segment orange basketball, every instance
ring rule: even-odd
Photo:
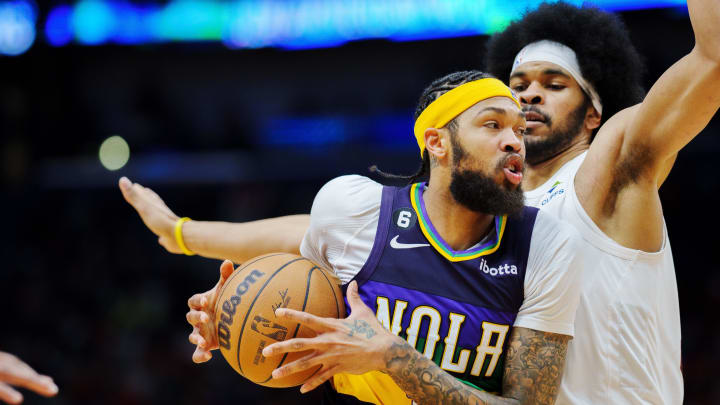
[[[340,318],[345,316],[345,308],[339,281],[335,275],[321,268],[309,260],[292,254],[278,253],[258,257],[245,262],[229,277],[219,295],[215,309],[218,339],[221,352],[229,364],[240,374],[256,384],[271,387],[290,387],[300,385],[317,372],[320,367],[274,380],[271,375],[273,370],[306,355],[308,352],[289,353],[267,358],[262,355],[262,350],[273,343],[297,337],[312,337],[316,334],[310,329],[293,322],[277,319],[273,312],[278,308],[289,308],[306,312],[322,317]]]

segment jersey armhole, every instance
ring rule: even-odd
[[[532,236],[534,231],[539,209],[534,207],[524,206],[522,213],[522,217],[519,221],[519,229],[530,229],[530,234],[517,234],[522,244],[522,250],[523,254],[521,257],[522,259],[520,263],[522,269],[524,269],[524,273],[522,278],[523,290],[524,292],[524,280],[527,274],[527,266],[529,259],[530,248],[532,241]]]
[[[370,254],[367,260],[360,270],[350,281],[355,280],[360,286],[369,280],[376,268],[385,246],[388,233],[388,225],[391,214],[395,193],[395,187],[383,186],[380,211],[376,234]],[[345,293],[348,283],[343,286],[343,291]]]

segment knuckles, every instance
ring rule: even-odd
[[[296,367],[295,366],[296,371],[300,371],[305,370],[311,367],[312,365],[308,359],[301,359],[303,360],[299,360]]]

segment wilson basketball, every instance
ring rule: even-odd
[[[240,374],[256,384],[271,387],[290,387],[300,385],[317,372],[320,367],[274,380],[271,375],[273,370],[306,355],[307,351],[280,355],[267,358],[262,355],[262,350],[273,343],[297,337],[312,337],[316,335],[311,329],[290,321],[277,319],[273,312],[279,308],[289,308],[306,312],[322,317],[345,317],[345,308],[339,281],[335,275],[321,268],[307,259],[292,254],[278,253],[261,256],[245,262],[229,277],[219,295],[215,309],[218,339],[221,352],[229,364]]]

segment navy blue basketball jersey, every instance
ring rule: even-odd
[[[524,299],[524,282],[531,237],[538,210],[527,206],[515,217],[499,216],[495,217],[495,230],[490,238],[466,251],[453,251],[436,231],[428,217],[423,200],[424,184],[418,183],[403,188],[383,187],[378,228],[369,258],[355,277],[363,301],[376,312],[378,320],[393,333],[400,336],[443,369],[466,384],[491,392],[501,392],[504,357],[510,330]],[[340,393],[354,396],[362,401],[380,404],[399,404],[411,402],[386,374],[373,372],[358,376],[341,374],[334,377],[335,390]]]

